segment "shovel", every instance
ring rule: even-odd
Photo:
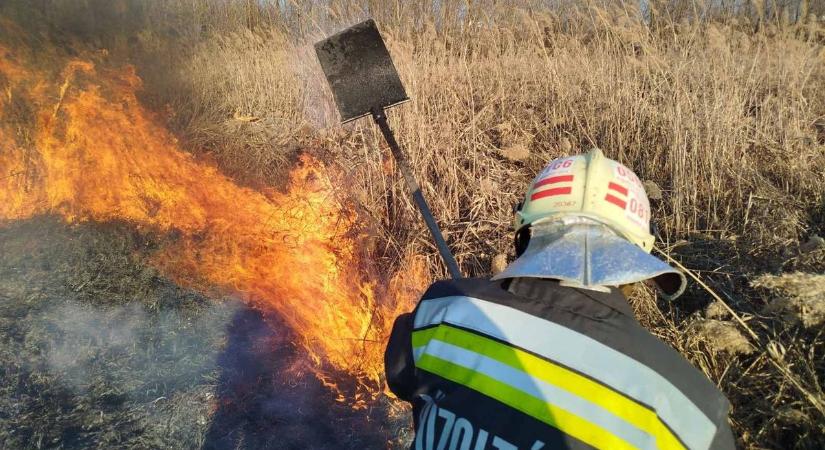
[[[401,171],[414,200],[428,227],[447,268],[454,279],[462,278],[460,270],[431,212],[409,165],[388,123],[385,109],[409,100],[387,49],[374,21],[370,19],[347,29],[315,44],[316,53],[331,89],[343,124],[371,114],[381,131]]]

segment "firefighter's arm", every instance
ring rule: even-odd
[[[406,401],[411,400],[415,387],[414,362],[412,352],[413,313],[407,313],[399,316],[395,321],[384,356],[386,380],[391,391],[399,398]]]

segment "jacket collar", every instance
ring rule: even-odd
[[[559,296],[560,291],[574,291],[580,294],[574,301],[584,303],[569,305],[574,308],[580,308],[585,309],[595,303],[609,308],[629,317],[634,318],[633,310],[622,293],[618,288],[612,287],[610,293],[605,293],[569,287],[561,286],[557,280],[550,279],[522,277],[504,280],[502,287],[514,295],[531,299],[551,302],[564,301],[568,296]]]

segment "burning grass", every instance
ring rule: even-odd
[[[14,97],[23,96],[22,103],[35,112],[30,130],[34,152],[17,139],[6,140],[0,164],[8,175],[0,195],[0,219],[17,220],[48,212],[62,215],[68,222],[124,220],[143,230],[172,236],[154,256],[153,264],[179,284],[234,293],[248,302],[279,313],[294,331],[321,376],[334,386],[325,369],[348,374],[365,388],[355,395],[360,403],[380,391],[382,344],[396,310],[409,307],[410,299],[383,300],[384,288],[377,289],[369,274],[370,267],[362,261],[363,233],[352,210],[337,192],[333,180],[319,161],[303,156],[289,176],[285,194],[272,190],[263,193],[236,185],[210,165],[196,161],[178,148],[173,137],[138,103],[134,93],[141,83],[130,65],[121,70],[98,70],[91,60],[69,59],[56,82],[45,77],[18,54],[4,49],[8,99],[0,105],[4,109]],[[27,76],[14,80],[18,70]]]
[[[822,293],[800,282],[825,272],[824,248],[810,244],[825,222],[825,30],[817,19],[791,24],[720,15],[708,21],[677,21],[658,14],[648,27],[633,9],[572,8],[566,11],[472,6],[463,18],[425,13],[418,2],[400,2],[398,10],[376,6],[374,12],[413,101],[392,112],[392,121],[465,274],[485,276],[511,252],[511,208],[534,173],[551,158],[597,145],[661,189],[653,214],[663,238],[660,250],[693,271],[696,278],[680,302],[663,304],[649,290],[638,291],[631,300],[644,324],[699,366],[733,401],[732,421],[742,447],[822,448],[825,434],[825,394],[822,389],[825,355],[821,326],[805,327],[813,318],[809,304],[820,305]],[[425,276],[406,278],[412,254],[434,278],[445,275],[404,188],[370,123],[338,127],[308,43],[365,15],[355,2],[339,2],[333,11],[306,10],[298,16],[204,0],[144,9],[140,1],[113,2],[133,8],[111,14],[126,25],[121,32],[97,25],[78,26],[68,13],[47,12],[46,17],[67,33],[34,40],[38,62],[55,53],[53,41],[87,53],[90,45],[98,49],[97,70],[122,70],[122,61],[134,62],[145,85],[140,102],[131,94],[125,98],[131,112],[148,103],[161,113],[151,120],[153,128],[146,155],[176,143],[160,122],[167,123],[187,147],[214,159],[224,172],[250,186],[290,186],[286,173],[297,150],[308,151],[332,168],[307,182],[327,194],[326,182],[346,186],[346,214],[337,216],[370,229],[355,251],[331,252],[351,262],[339,277],[365,280],[357,269],[372,265],[385,275],[399,273],[391,289],[402,289],[413,297]],[[44,114],[65,118],[89,84],[62,86],[33,83],[26,89],[8,89],[26,79],[5,54],[2,142],[16,141],[14,149],[4,148],[5,171],[30,183],[44,175],[27,159],[46,148],[74,163],[62,150],[78,141],[95,122],[88,120],[70,140],[58,132],[51,144],[26,130]],[[225,279],[221,268],[256,249],[258,240],[244,237],[248,229],[254,234],[263,226],[241,210],[239,223],[222,229],[241,240],[238,248],[223,247],[219,228],[196,228],[156,254],[165,273],[198,274],[187,255],[224,260],[201,281],[227,288],[238,282],[257,298],[281,298],[266,282],[249,283],[247,277]],[[252,209],[283,211],[283,194],[252,192],[237,186],[218,205],[234,214],[214,216],[233,224],[238,195],[252,199]],[[147,190],[140,182],[173,172],[159,163],[132,182],[132,197]],[[349,321],[343,331],[362,339],[338,355],[361,354],[363,340],[363,322]],[[364,317],[363,291],[359,288],[346,300]],[[327,241],[340,245],[338,223],[325,222]],[[130,215],[157,229],[167,209],[151,217]],[[242,265],[245,274],[273,260],[252,258]],[[27,91],[46,99],[39,108],[20,100]],[[202,190],[194,204],[215,205],[211,189]],[[195,162],[174,163],[198,174],[207,169]],[[229,180],[213,172],[207,177],[221,188]],[[272,280],[282,272],[260,272],[259,280]],[[374,387],[379,375],[374,370],[366,377]],[[71,201],[59,211],[74,211]]]

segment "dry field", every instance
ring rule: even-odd
[[[371,257],[388,275],[406,270],[404,263],[415,257],[425,261],[433,278],[447,276],[377,131],[367,119],[341,128],[310,44],[369,15],[376,17],[412,101],[391,111],[390,118],[465,275],[485,276],[511,256],[511,211],[531,177],[550,159],[596,146],[633,169],[648,185],[661,238],[656,252],[689,271],[691,283],[684,297],[667,304],[647,288],[637,290],[631,300],[643,325],[681,352],[721,387],[733,403],[732,423],[742,448],[825,448],[825,206],[825,18],[812,1],[798,22],[754,7],[736,14],[709,10],[700,22],[662,7],[647,24],[634,8],[577,3],[564,9],[528,4],[504,7],[482,1],[442,2],[444,8],[434,11],[432,2],[332,2],[329,9],[312,2],[284,2],[284,9],[261,7],[256,2],[170,1],[161,6],[142,0],[10,3],[1,12],[32,30],[26,41],[44,59],[53,54],[94,53],[104,65],[134,64],[144,83],[141,101],[159,114],[187,150],[215,162],[239,183],[256,188],[281,185],[299,153],[308,152],[344,174],[349,197],[372,236]]]

